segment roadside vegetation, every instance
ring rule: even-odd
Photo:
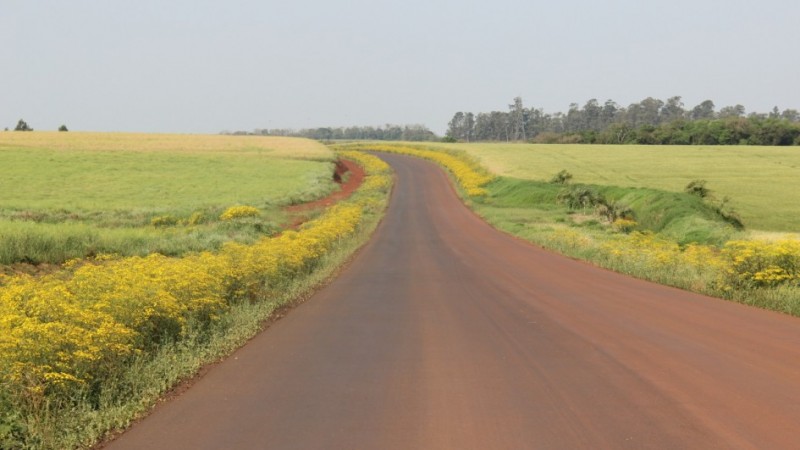
[[[335,188],[331,178],[334,155],[320,143],[302,139],[251,137],[156,135],[102,133],[35,133],[4,133],[0,138],[0,166],[4,168],[0,184],[0,266],[17,263],[40,264],[59,264],[70,259],[109,253],[144,256],[153,253],[175,256],[194,251],[219,250],[225,242],[253,243],[262,236],[276,233],[287,219],[282,206],[320,198]],[[248,205],[260,211],[247,220],[225,221],[219,218],[227,207],[239,204]]]
[[[456,155],[444,152],[434,151],[421,147],[402,146],[387,144],[371,144],[352,143],[331,146],[336,150],[364,150],[405,154],[431,160],[446,168],[457,178],[459,186],[470,196],[484,196],[487,192],[485,186],[493,179],[492,175],[478,165],[476,161],[467,158],[463,155]]]
[[[263,236],[248,245],[228,240],[216,251],[189,252],[175,258],[156,253],[141,256],[100,255],[70,260],[45,276],[14,275],[0,278],[0,448],[72,448],[92,446],[110,430],[121,429],[152,407],[159,397],[177,383],[192,376],[201,366],[224,356],[253,336],[276,309],[305,297],[334,272],[366,240],[377,225],[385,207],[392,180],[388,166],[375,157],[358,153],[343,155],[365,167],[368,174],[361,186],[350,198],[326,210],[295,230],[283,230],[278,236]],[[233,205],[220,213],[220,223],[251,222],[262,211],[249,205]]]
[[[734,208],[739,214],[749,230],[768,232],[797,232],[800,213],[800,152],[791,147],[715,146],[608,146],[590,145],[481,143],[477,144],[430,144],[435,148],[464,152],[495,174],[521,180],[548,180],[563,169],[574,176],[570,183],[631,188],[644,188],[680,194],[692,180],[703,180],[717,203],[727,198],[726,208]]]
[[[467,146],[466,152],[444,144],[417,145],[413,144],[353,144],[354,148],[387,151],[425,157],[434,161],[461,159],[462,169],[450,172],[461,186],[461,193],[467,204],[495,227],[560,253],[641,278],[764,308],[800,316],[800,240],[789,234],[772,234],[769,240],[742,228],[749,223],[729,207],[729,201],[712,196],[715,184],[688,177],[677,192],[645,187],[618,186],[586,182],[582,172],[573,172],[571,163],[584,168],[594,167],[595,177],[609,177],[603,165],[563,156],[559,167],[542,158],[542,164],[551,170],[538,179],[524,179],[501,175],[489,177],[475,160],[481,155],[480,146]],[[511,163],[496,156],[492,160],[514,170],[546,170],[536,165],[534,156],[514,155]],[[651,173],[656,180],[660,173],[675,174],[655,166],[648,172],[637,172],[643,177]],[[621,181],[627,178],[626,167],[621,164],[616,173]],[[478,178],[482,180],[477,191],[464,181]],[[748,166],[752,176],[761,176],[753,166]],[[761,190],[782,188],[765,183]],[[757,189],[758,183],[752,181],[751,189]],[[712,167],[725,166],[725,160]],[[525,163],[518,158],[529,158]]]

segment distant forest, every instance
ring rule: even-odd
[[[483,141],[513,141],[547,143],[649,144],[706,145],[800,145],[800,113],[794,109],[779,110],[776,106],[770,113],[747,113],[742,105],[728,106],[716,111],[713,101],[707,100],[690,109],[685,108],[679,95],[663,101],[649,97],[626,108],[609,99],[601,105],[596,99],[589,100],[581,107],[575,103],[571,104],[567,113],[547,114],[540,108],[525,108],[520,97],[515,98],[506,111],[481,112],[476,115],[470,112],[457,112],[449,123],[445,140],[466,142]]]
[[[382,127],[363,126],[341,127],[326,127],[295,130],[291,129],[257,129],[252,132],[223,132],[223,134],[250,135],[303,137],[318,140],[376,140],[399,141],[432,141],[439,140],[438,136],[426,127],[422,125],[394,125],[388,124]]]

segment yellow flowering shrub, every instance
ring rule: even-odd
[[[354,161],[363,167],[368,175],[386,174],[391,172],[389,165],[379,158],[369,155],[359,151],[345,151],[336,152],[340,157],[345,159]]]
[[[357,151],[340,151],[336,153],[342,158],[354,161],[363,167],[367,174],[363,182],[362,187],[365,191],[371,192],[373,191],[386,192],[392,183],[391,172],[391,168],[382,160],[374,156]]]
[[[94,260],[73,260],[65,264],[61,271],[39,278],[24,276],[6,277],[0,287],[0,386],[6,395],[36,400],[94,382],[116,371],[124,370],[125,362],[133,355],[151,352],[163,342],[183,339],[190,328],[217,321],[235,302],[264,300],[296,277],[306,275],[344,238],[354,233],[360,226],[364,211],[375,208],[379,202],[367,189],[387,188],[391,182],[386,164],[371,155],[359,154],[356,161],[377,174],[368,173],[367,180],[378,177],[361,187],[358,192],[368,194],[353,197],[350,201],[335,205],[297,231],[287,231],[276,237],[265,237],[251,245],[228,243],[217,253],[202,252],[175,259],[155,253],[145,257],[122,258],[105,255]],[[229,209],[223,216],[230,218],[248,216],[256,208],[237,206]]]
[[[484,186],[492,181],[494,177],[470,160],[443,151],[429,150],[412,147],[406,145],[388,144],[345,144],[335,148],[344,149],[366,150],[404,154],[430,160],[439,164],[451,172],[456,178],[459,184],[469,196],[480,196],[488,194]]]
[[[220,216],[220,220],[227,221],[236,219],[240,218],[251,217],[257,217],[260,215],[260,211],[256,208],[251,206],[241,205],[237,205],[227,208]]]
[[[752,240],[739,240],[727,242],[721,249],[706,245],[692,244],[682,247],[676,243],[659,237],[651,233],[634,232],[628,236],[621,236],[603,243],[599,249],[608,257],[630,266],[646,267],[655,271],[676,271],[680,269],[689,269],[698,274],[709,273],[714,275],[711,290],[726,292],[736,289],[767,288],[785,285],[800,286],[800,241],[790,240],[771,242]]]
[[[173,226],[178,224],[178,219],[170,215],[166,215],[162,216],[156,216],[151,219],[151,225],[158,227],[164,227]]]
[[[732,287],[770,287],[785,284],[800,285],[800,241],[794,240],[783,240],[775,242],[738,240],[727,242],[722,251],[722,257],[725,262],[725,269],[723,275],[726,283]]]

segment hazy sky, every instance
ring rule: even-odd
[[[514,96],[522,96],[526,106],[543,107],[547,112],[566,111],[570,103],[611,98],[624,106],[650,96],[661,99],[682,94],[687,109],[710,97],[718,107],[740,103],[752,111],[766,112],[774,106],[800,109],[800,3],[796,0],[606,0],[517,1],[357,0],[212,1],[200,0],[123,1],[107,0],[0,0],[0,126],[12,127],[23,117],[34,129],[56,129],[62,122],[72,130],[216,133],[220,131],[265,128],[422,123],[441,133],[454,112],[505,110]]]

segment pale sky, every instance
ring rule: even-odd
[[[681,94],[687,109],[709,98],[719,107],[741,103],[750,111],[766,112],[774,107],[800,109],[800,3],[796,0],[585,0],[539,1],[333,0],[255,1],[159,0],[0,0],[0,127],[12,127],[23,117],[33,129],[53,130],[63,123],[72,130],[201,133],[269,128],[422,123],[441,134],[455,111],[505,110],[515,96],[522,96],[526,106],[543,107],[546,112],[566,111],[570,103],[612,99],[624,106],[650,96],[662,99]]]

